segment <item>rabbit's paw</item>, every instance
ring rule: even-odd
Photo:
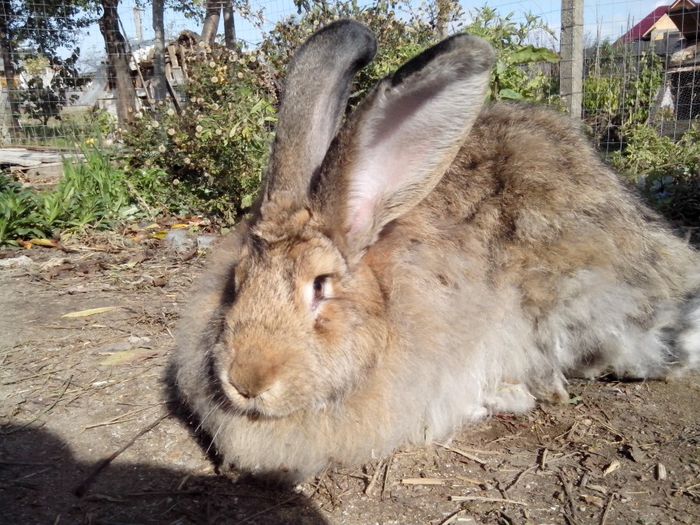
[[[491,414],[500,413],[524,413],[535,407],[535,398],[531,393],[528,387],[522,383],[514,383],[502,382],[493,394],[486,398],[485,405]]]

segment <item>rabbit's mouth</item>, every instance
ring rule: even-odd
[[[230,383],[227,371],[223,370],[219,375],[219,384],[231,410],[254,421],[265,419],[279,419],[287,417],[304,408],[292,405],[285,394],[281,384],[273,384],[267,389],[252,396],[245,396]]]

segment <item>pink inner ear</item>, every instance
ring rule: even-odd
[[[390,87],[380,88],[371,110],[363,120],[355,148],[358,153],[348,172],[349,186],[345,222],[348,227],[349,244],[360,249],[372,243],[386,223],[402,215],[429,193],[440,178],[439,169],[444,169],[457,153],[460,143],[479,111],[488,80],[488,72],[472,77],[459,78],[448,72],[443,75],[438,71],[435,76],[421,80],[417,86],[408,84],[395,89]]]
[[[360,195],[352,199],[348,206],[347,212],[350,216],[348,234],[354,238],[360,237],[370,230],[376,209],[377,198],[362,198],[369,196]]]
[[[420,139],[417,144],[411,140],[411,136],[403,136],[397,132],[396,136],[385,136],[383,141],[366,150],[372,152],[362,162],[363,166],[358,169],[352,183],[352,188],[347,210],[348,218],[348,231],[351,236],[358,237],[365,235],[373,228],[380,205],[387,200],[389,196],[397,194],[415,182],[410,175],[425,162],[431,151],[427,146],[430,141],[420,136],[420,132],[415,134]],[[430,136],[429,130],[424,130],[426,136]],[[367,242],[373,241],[368,238]]]

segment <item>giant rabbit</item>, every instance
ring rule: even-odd
[[[497,412],[524,412],[538,401],[567,401],[566,377],[608,374],[633,378],[663,378],[698,366],[700,359],[700,258],[630,191],[602,161],[572,120],[545,108],[484,103],[495,53],[484,40],[463,34],[443,40],[383,79],[348,117],[344,117],[353,77],[375,55],[376,45],[372,32],[357,22],[338,21],[317,32],[297,51],[288,69],[275,140],[261,196],[252,214],[218,247],[181,326],[174,364],[177,388],[226,462],[243,470],[299,481],[334,463],[354,464],[387,454],[398,446],[444,438],[463,426]]]

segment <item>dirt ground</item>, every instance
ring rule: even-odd
[[[543,406],[524,417],[495,417],[460,433],[448,444],[400,450],[387,460],[363,467],[332,469],[315,481],[293,489],[262,485],[248,478],[230,479],[218,475],[205,445],[173,401],[164,379],[173,342],[172,333],[193,279],[201,272],[205,257],[192,252],[182,256],[168,250],[161,241],[133,242],[98,237],[69,253],[41,248],[0,252],[0,448],[0,522],[16,524],[47,523],[160,523],[451,524],[700,524],[700,378],[696,376],[673,382],[573,382],[570,406]],[[63,315],[94,308],[107,308],[101,313],[76,318]],[[101,461],[115,455],[114,459],[95,474]]]

